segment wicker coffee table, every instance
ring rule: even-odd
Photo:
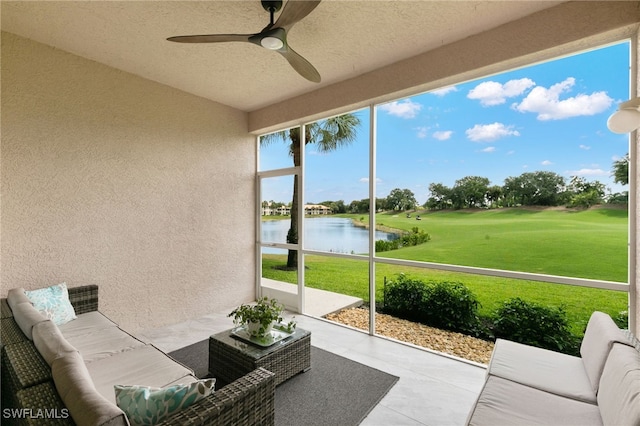
[[[297,328],[290,336],[277,342],[270,346],[264,347],[241,339],[232,333],[235,329],[228,330],[211,336],[209,340],[209,374],[224,383],[230,383],[259,367],[262,367],[274,373],[276,386],[295,375],[310,368],[310,348],[311,332]]]

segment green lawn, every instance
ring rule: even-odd
[[[417,227],[430,234],[432,238],[429,243],[396,251],[380,253],[380,257],[386,257],[538,273],[623,282],[627,282],[627,237],[628,215],[627,210],[599,208],[581,211],[557,210],[506,209],[486,210],[469,212],[459,211],[420,214],[421,220],[416,220],[414,213],[410,219],[403,214],[380,214],[376,216],[377,223],[389,227],[406,230]]]
[[[388,257],[540,273],[626,282],[627,266],[627,210],[597,209],[575,212],[560,210],[537,211],[522,209],[420,213],[421,221],[401,215],[388,214],[376,215],[377,223],[390,227],[409,230],[416,225],[433,236],[431,241],[422,245],[379,254]],[[627,293],[539,282],[378,264],[376,266],[376,304],[383,304],[383,277],[392,278],[400,272],[422,280],[452,281],[462,282],[474,292],[481,304],[480,314],[489,315],[504,301],[516,297],[549,306],[564,306],[572,326],[572,332],[580,337],[593,310],[604,311],[615,317],[619,312],[627,309]],[[305,280],[307,286],[360,297],[368,301],[368,262],[319,256],[306,256]],[[263,260],[263,276],[282,281],[296,283],[296,273],[276,270],[272,266],[284,264],[284,256],[264,255]],[[369,219],[365,216],[356,215],[351,217]]]

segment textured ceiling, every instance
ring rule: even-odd
[[[217,1],[1,1],[2,31],[7,31],[188,92],[246,111],[250,111],[342,81],[453,42],[561,3],[557,1],[359,1],[325,0],[309,15],[292,28],[288,36],[289,44],[316,67],[322,76],[322,82],[318,84],[309,82],[298,75],[279,54],[248,43],[190,44],[169,43],[165,38],[173,35],[259,32],[269,21],[269,15],[262,8],[258,0]]]

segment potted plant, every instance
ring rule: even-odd
[[[233,317],[235,326],[246,325],[248,333],[253,337],[263,337],[271,332],[274,323],[283,321],[282,314],[284,310],[284,306],[275,299],[264,298],[259,299],[255,305],[244,304],[233,310],[228,316]],[[285,331],[291,332],[295,328],[295,324],[292,320],[284,328]]]

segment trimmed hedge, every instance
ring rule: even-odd
[[[462,332],[471,332],[477,329],[478,319],[477,312],[479,305],[476,297],[466,286],[458,282],[426,282],[411,279],[401,273],[394,281],[385,280],[384,295],[384,311],[392,315],[438,328]]]
[[[566,313],[563,308],[548,307],[516,298],[505,301],[490,317],[478,317],[479,302],[476,297],[464,284],[457,282],[426,282],[410,278],[404,274],[399,274],[394,280],[388,280],[385,276],[384,289],[383,311],[391,315],[437,328],[459,332],[489,340],[500,338],[578,356],[580,339],[571,333]]]
[[[495,313],[493,323],[493,331],[496,338],[502,338],[521,343],[570,354],[575,355],[579,354],[579,339],[570,332],[566,313],[562,307],[558,308],[544,306],[517,298],[513,298],[505,302]]]

